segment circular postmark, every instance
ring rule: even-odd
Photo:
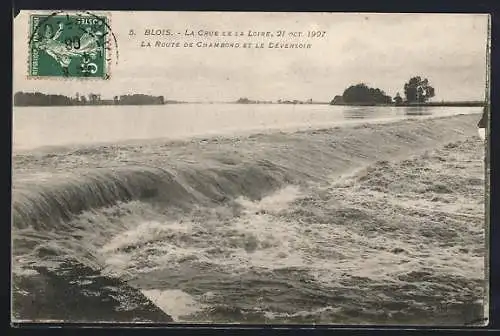
[[[72,12],[58,11],[45,14],[31,14],[30,19],[30,34],[28,42],[29,62],[29,77],[53,77],[92,78],[109,79],[112,62],[117,63],[119,56],[117,39],[111,28],[109,14],[93,13],[86,11]]]

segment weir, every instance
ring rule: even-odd
[[[173,206],[190,208],[195,203],[215,204],[240,196],[257,199],[287,184],[298,184],[328,179],[374,161],[391,159],[435,147],[441,143],[454,141],[477,135],[477,115],[462,115],[458,116],[415,121],[409,120],[388,124],[356,126],[352,129],[343,128],[285,133],[254,135],[239,140],[240,146],[230,139],[212,139],[207,141],[173,145],[170,150],[172,155],[164,156],[169,148],[162,145],[151,145],[147,155],[131,149],[129,164],[126,159],[119,163],[111,162],[103,168],[103,162],[89,150],[77,155],[88,160],[94,159],[99,167],[83,169],[79,167],[65,167],[70,173],[54,173],[53,177],[39,183],[23,182],[23,174],[15,174],[13,181],[13,224],[15,228],[37,227],[48,228],[61,221],[67,221],[72,215],[91,209],[134,200],[147,200],[161,204],[165,207]],[[72,153],[61,153],[62,157],[72,156]],[[141,166],[141,160],[149,164]]]
[[[214,138],[201,141],[114,146],[41,155],[29,154],[14,156],[13,200],[12,213],[13,218],[14,256],[26,231],[49,240],[51,234],[64,235],[65,230],[72,229],[93,231],[97,229],[91,221],[85,222],[89,227],[72,228],[72,219],[86,211],[134,201],[141,201],[168,212],[174,208],[190,211],[199,206],[212,206],[231,201],[241,196],[251,200],[257,200],[278,189],[290,184],[300,185],[312,182],[330,183],[338,176],[377,161],[402,158],[451,142],[462,140],[477,135],[477,115],[462,115],[452,117],[418,120],[407,120],[389,124],[368,124],[360,126],[288,133],[259,134],[236,138]],[[15,295],[15,311],[21,319],[65,319],[78,320],[78,311],[85,312],[79,316],[102,320],[109,316],[112,320],[151,319],[157,321],[168,321],[169,317],[162,313],[137,290],[127,285],[125,281],[101,275],[99,268],[83,264],[59,246],[53,249],[49,246],[44,255],[64,250],[70,255],[62,256],[73,260],[67,265],[61,263],[57,268],[33,267],[37,274],[25,276],[14,275]],[[39,172],[39,167],[60,171],[42,181],[26,178]],[[124,301],[131,310],[115,315]],[[97,305],[104,308],[94,312],[92,307]],[[85,161],[87,167],[81,168],[81,161]],[[121,160],[112,160],[119,153]]]

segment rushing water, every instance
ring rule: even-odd
[[[13,246],[14,302],[19,318],[100,321],[143,319],[165,322],[164,311],[177,322],[294,323],[398,323],[462,325],[481,318],[484,293],[484,183],[482,143],[476,133],[479,108],[438,108],[424,109],[320,106],[175,105],[156,107],[19,108],[14,111],[14,145],[20,149],[84,142],[88,145],[48,152],[17,152],[13,158]],[[97,145],[87,143],[130,139],[179,137],[272,128],[291,129],[313,127],[319,129],[302,132],[273,132],[235,137]],[[404,120],[393,123],[375,124],[409,117],[426,120]],[[477,114],[442,118],[429,117],[471,113]],[[325,127],[360,122],[352,127]]]
[[[226,134],[267,130],[272,129],[302,129],[333,126],[342,124],[391,121],[410,117],[443,116],[464,113],[479,113],[481,108],[471,107],[427,107],[423,108],[413,107],[354,107],[319,105],[258,105],[228,104],[176,104],[157,106],[97,106],[39,107],[18,107],[14,109],[13,124],[13,146],[15,150],[28,149],[44,146],[55,146],[101,142],[111,142],[135,139],[170,138],[171,139],[202,135]]]

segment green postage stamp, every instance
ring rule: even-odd
[[[53,77],[94,78],[109,79],[109,72],[110,50],[108,41],[109,27],[109,21],[107,16],[88,13],[78,13],[68,14],[60,12],[49,14],[35,14],[30,16],[29,61],[29,77],[47,78]]]

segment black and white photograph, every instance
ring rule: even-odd
[[[490,18],[488,14],[407,13],[98,11],[22,10],[13,20],[13,48],[11,285],[13,323],[93,323],[275,325],[484,326],[488,324],[488,239],[490,80]]]

